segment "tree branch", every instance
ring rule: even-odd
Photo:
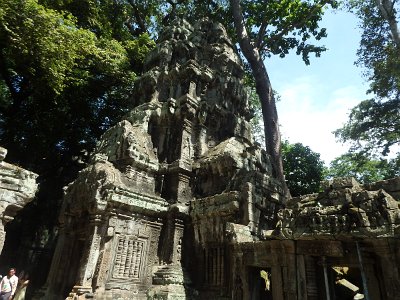
[[[3,112],[3,113],[12,114],[17,110],[18,110],[22,102],[22,100],[20,94],[16,89],[13,84],[12,79],[12,77],[7,67],[7,66],[4,55],[1,50],[0,52],[0,74],[8,88],[10,92],[12,100],[13,100],[11,105],[10,108]]]
[[[144,33],[147,32],[147,29],[139,10],[137,6],[134,1],[135,0],[128,0],[128,2],[131,6],[133,10],[136,21],[140,30],[139,34],[140,33]]]
[[[261,50],[263,47],[260,46],[264,43],[262,43],[265,33],[267,26],[266,22],[263,22],[260,27],[258,34],[257,42],[256,43],[256,47]]]
[[[259,60],[260,56],[258,51],[254,47],[253,43],[252,43],[245,25],[242,15],[242,10],[240,4],[240,0],[231,0],[231,4],[232,8],[234,23],[240,46],[242,50],[245,55],[246,59],[249,59],[249,56],[254,56],[255,60]]]
[[[379,9],[385,19],[389,24],[390,29],[392,38],[398,48],[400,49],[400,35],[397,22],[396,20],[396,16],[394,14],[394,9],[393,9],[395,1],[385,0],[375,0],[375,2]]]
[[[312,16],[320,9],[327,4],[331,2],[330,0],[323,0],[320,2],[315,4],[314,8],[312,9],[306,18],[302,18],[300,22],[288,24],[285,28],[282,29],[282,31],[272,37],[271,37],[270,41],[276,40],[287,34],[292,30],[299,27],[303,26],[305,23],[309,21]],[[268,41],[266,41],[260,46],[263,46],[259,49],[263,49],[266,45]]]

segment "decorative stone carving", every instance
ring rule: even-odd
[[[288,238],[298,239],[302,237],[311,236],[315,239],[323,239],[329,237],[349,236],[362,238],[371,237],[391,237],[400,234],[400,211],[399,202],[394,199],[390,194],[381,189],[375,191],[367,190],[351,178],[339,178],[326,183],[324,191],[318,194],[304,196],[291,199],[287,204],[286,208],[280,212],[283,216],[279,230],[281,234]]]
[[[280,185],[272,176],[272,168],[268,155],[255,144],[250,131],[251,112],[246,90],[243,86],[243,71],[240,60],[221,25],[204,19],[193,25],[179,19],[166,28],[161,34],[157,45],[145,61],[147,72],[137,80],[132,99],[134,107],[123,120],[104,133],[92,155],[92,161],[67,188],[60,217],[61,228],[59,240],[43,298],[58,299],[71,292],[70,297],[85,297],[133,299],[151,298],[182,299],[199,296],[210,286],[224,287],[225,296],[231,292],[227,289],[229,261],[226,252],[226,241],[224,231],[228,222],[250,225],[253,232],[260,226],[267,226],[261,211],[272,210],[280,199]],[[72,256],[78,262],[67,270],[66,262],[58,258],[66,255]],[[193,255],[197,256],[203,272],[199,273],[193,262]]]
[[[400,283],[400,275],[398,267],[400,257],[397,250],[400,245],[400,203],[392,197],[398,189],[398,178],[362,186],[352,178],[337,178],[323,184],[324,191],[291,199],[278,210],[275,224],[272,228],[254,233],[250,231],[248,226],[237,224],[227,224],[226,234],[233,248],[233,257],[244,258],[244,264],[249,268],[256,266],[260,268],[270,267],[272,271],[271,279],[273,299],[320,299],[328,297],[343,297],[347,295],[361,297],[369,293],[371,299],[399,299],[397,288]],[[338,279],[333,270],[341,267],[352,268],[352,277]],[[257,289],[244,290],[244,299],[270,296],[264,295]],[[242,281],[256,282],[250,273],[248,279],[241,277]],[[381,188],[387,188],[391,195]],[[353,274],[360,273],[358,278]]]

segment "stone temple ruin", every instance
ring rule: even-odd
[[[243,82],[242,64],[222,25],[203,20],[192,26],[184,21],[177,21],[165,29],[146,62],[147,72],[138,80],[132,100],[134,108],[126,117],[103,135],[92,156],[92,161],[67,188],[60,216],[59,238],[46,284],[36,299],[287,299],[315,300],[320,299],[400,299],[399,261],[400,209],[400,178],[363,187],[351,179],[337,179],[327,183],[323,192],[292,199],[283,204],[281,186],[274,176],[269,156],[253,140],[249,122],[252,116]]]
[[[37,190],[37,186],[36,179],[38,175],[14,165],[5,162],[4,160],[7,154],[7,149],[0,147],[0,216],[1,220],[0,227],[0,254],[3,248],[6,236],[5,225],[9,222],[13,220],[18,211],[22,209],[26,204],[33,200],[34,197]]]

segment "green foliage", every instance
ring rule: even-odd
[[[157,25],[156,20],[161,19],[162,12],[160,8],[162,1],[154,0],[147,1],[127,0],[118,1],[112,0],[101,0],[97,1],[89,0],[62,0],[54,1],[42,0],[41,3],[45,3],[46,7],[52,8],[62,13],[67,11],[73,15],[76,21],[76,27],[87,29],[99,38],[106,40],[117,40],[127,52],[134,72],[139,73],[142,71],[142,63],[145,56],[155,45],[154,41],[151,39],[150,32],[155,33],[155,29]]]
[[[34,0],[0,0],[0,100],[1,136],[2,144],[10,150],[9,159],[39,172],[49,171],[48,168],[59,168],[66,164],[70,164],[72,159],[90,150],[94,145],[95,141],[108,126],[118,120],[128,107],[128,101],[136,71],[141,71],[144,56],[154,45],[148,34],[142,34],[136,38],[132,36],[121,41],[109,37],[105,34],[97,36],[92,29],[79,28],[77,18],[65,11],[59,11],[45,7]]]
[[[131,65],[132,70],[135,70],[139,72],[143,70],[143,63],[148,53],[155,47],[155,43],[150,37],[148,33],[144,33],[139,35],[136,39],[127,40],[123,42],[124,47],[127,52],[128,57]]]
[[[352,109],[348,121],[342,128],[335,131],[336,136],[344,142],[351,140],[352,144],[351,151],[360,151],[365,154],[371,154],[379,150],[381,154],[386,155],[390,152],[391,146],[400,144],[400,103],[399,99],[388,100],[383,102],[370,99],[362,102]]]
[[[327,36],[326,28],[319,28],[319,24],[325,9],[328,5],[334,8],[337,8],[337,1],[317,1],[285,0],[268,1],[258,0],[241,1],[243,9],[247,27],[252,29],[250,32],[252,40],[255,41],[258,48],[264,56],[278,55],[283,58],[288,54],[291,49],[296,49],[296,53],[301,56],[306,64],[310,64],[309,57],[310,53],[314,53],[318,57],[326,48],[322,46],[317,46],[312,43],[316,42]]]
[[[295,49],[297,55],[301,55],[306,64],[310,63],[310,54],[314,53],[318,58],[326,47],[314,45],[314,43],[327,36],[326,28],[319,28],[319,23],[327,7],[338,8],[338,1],[330,0],[315,0],[311,1],[293,0],[275,0],[271,1],[257,0],[242,0],[241,3],[245,22],[255,46],[265,58],[274,55],[278,55],[283,58],[288,54],[291,49]],[[237,41],[237,39],[233,24],[229,1],[225,0],[219,0],[195,1],[182,1],[192,3],[193,9],[189,11],[187,17],[194,19],[201,15],[206,15],[211,18],[223,23],[227,29],[228,33],[233,41]]]
[[[136,74],[142,73],[144,56],[154,47],[154,43],[147,32],[147,28],[140,27],[130,15],[129,5],[123,1],[61,0],[0,0],[0,144],[8,149],[7,161],[14,163],[39,173],[40,189],[36,199],[27,206],[16,218],[11,236],[16,236],[15,244],[12,248],[13,253],[20,246],[19,229],[29,238],[22,242],[31,244],[56,223],[62,196],[62,187],[74,180],[77,173],[84,166],[89,153],[102,133],[110,126],[119,121],[130,105],[130,97]],[[44,282],[46,274],[40,270],[34,270],[35,285],[41,286]],[[40,261],[41,256],[35,256],[33,262],[29,259],[31,264],[47,267],[48,261]],[[20,253],[22,257],[28,253]],[[129,1],[135,3],[140,1]]]
[[[320,158],[320,154],[313,151],[307,146],[305,146],[300,143],[291,144],[287,141],[282,142],[282,153],[285,177],[288,186],[292,196],[296,197],[297,196],[318,192],[320,187],[320,183],[324,177],[324,163]]]
[[[328,177],[332,178],[335,177],[354,177],[361,183],[369,183],[394,177],[400,175],[400,158],[389,160],[376,158],[372,159],[371,158],[359,153],[347,153],[340,156],[332,161],[328,170]]]
[[[375,154],[379,151],[382,155],[386,155],[390,152],[393,145],[398,145],[400,141],[400,50],[393,37],[389,24],[390,19],[395,22],[398,18],[397,13],[400,7],[398,2],[392,1],[392,8],[388,19],[383,15],[379,9],[376,1],[353,1],[347,3],[350,10],[360,18],[360,27],[363,31],[358,54],[357,65],[365,68],[364,75],[370,83],[370,92],[374,98],[362,102],[352,109],[348,122],[340,129],[335,132],[336,136],[342,141],[350,141],[352,145],[351,151],[360,151],[364,153]]]
[[[386,98],[398,98],[400,85],[400,51],[393,40],[392,35],[388,21],[382,14],[375,1],[371,0],[367,1],[349,1],[348,8],[360,18],[360,28],[363,30],[359,48],[357,54],[358,56],[357,65],[365,68],[365,76],[371,83],[370,89],[379,99]],[[400,4],[393,1],[393,17],[397,20],[397,13]]]
[[[163,7],[165,1],[153,0],[147,0],[145,1],[137,0],[45,0],[40,0],[40,3],[47,7],[52,8],[58,11],[69,11],[77,20],[77,26],[83,28],[88,28],[98,36],[115,39],[122,41],[130,39],[134,36],[138,36],[144,33],[148,33],[154,29],[156,25],[155,22],[161,18],[162,14],[162,10],[166,11],[168,7]]]
[[[55,95],[59,94],[74,77],[73,70],[76,65],[95,50],[95,36],[91,32],[74,27],[74,21],[71,15],[60,16],[57,12],[45,9],[34,1],[15,1],[11,2],[2,0],[1,5],[2,9],[1,26],[2,59],[7,60],[7,67],[19,75],[32,81],[39,81],[46,84],[41,89],[50,89]],[[87,74],[81,73],[84,81]]]

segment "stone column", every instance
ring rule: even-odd
[[[374,267],[374,265],[370,264],[364,264],[364,269],[367,281],[368,288],[370,299],[380,299],[381,295],[381,291],[378,280],[377,281],[376,273]]]
[[[395,255],[394,250],[391,246],[389,238],[380,240],[374,241],[374,247],[375,253],[379,256],[380,260],[380,266],[382,270],[384,284],[383,293],[386,297],[385,300],[400,300],[400,284],[398,264],[395,260]]]
[[[34,300],[38,299],[53,299],[53,292],[57,287],[57,279],[60,278],[58,270],[64,257],[65,244],[66,240],[66,235],[64,226],[59,227],[59,233],[55,250],[50,268],[46,282],[44,286],[35,294],[33,298]]]
[[[306,287],[307,299],[316,300],[320,298],[319,293],[317,282],[317,276],[316,278],[317,271],[316,264],[314,258],[310,256],[304,256],[305,267],[306,279]]]
[[[298,300],[307,300],[307,294],[306,279],[306,275],[305,262],[304,255],[300,255],[296,254],[296,258],[297,262],[296,264],[297,270],[297,280]]]
[[[232,289],[232,299],[235,300],[250,299],[249,288],[247,279],[245,275],[246,275],[243,264],[243,253],[238,249],[234,249],[233,253],[234,257],[233,262],[233,275],[231,279],[233,288]]]
[[[361,244],[357,241],[356,240],[356,245],[359,263],[360,269],[363,285],[364,296],[366,300],[371,300],[370,296],[369,295],[368,285],[366,273],[365,274],[364,261],[362,251],[360,245]]]
[[[185,160],[192,159],[194,156],[194,147],[192,139],[193,125],[190,121],[185,119],[184,121],[183,119],[183,127],[181,141],[181,154],[180,152],[181,159],[187,159]]]
[[[92,282],[97,261],[99,256],[100,250],[101,235],[100,231],[101,219],[101,215],[90,215],[89,228],[87,235],[88,237],[85,244],[84,251],[83,255],[80,262],[80,269],[77,280],[77,285],[73,287],[73,291],[78,294],[82,294],[89,293],[93,292],[92,287]]]
[[[195,153],[196,156],[199,157],[205,153],[208,149],[207,144],[207,129],[203,124],[199,124],[197,128],[197,147]]]
[[[275,300],[284,300],[283,284],[282,275],[281,257],[281,256],[286,254],[282,253],[279,249],[273,249],[272,253],[273,259],[273,261],[272,259],[273,264],[271,267],[271,282],[273,298]]]
[[[172,263],[177,265],[181,265],[182,254],[182,250],[183,244],[182,245],[183,240],[184,226],[182,221],[178,219],[175,220],[174,233],[173,248],[172,259]]]
[[[103,237],[104,241],[102,241],[103,245],[101,248],[97,264],[98,272],[95,276],[95,280],[94,285],[99,287],[99,292],[104,292],[105,286],[109,272],[111,267],[111,263],[113,251],[112,247],[113,243],[113,239],[115,235],[115,228],[112,226],[108,226],[107,231],[106,237]]]
[[[294,253],[287,253],[286,256],[286,265],[287,266],[283,267],[284,273],[284,285],[285,299],[289,300],[293,299],[297,299],[297,281],[296,262],[296,258]]]
[[[185,203],[192,199],[191,198],[190,178],[191,177],[183,173],[179,173],[178,176],[177,196],[177,202],[184,203]]]
[[[322,263],[324,275],[325,291],[326,295],[326,299],[328,300],[332,299],[330,297],[330,286],[329,282],[327,266],[326,258],[324,255],[322,258]]]
[[[184,227],[183,223],[180,219],[175,219],[174,213],[171,213],[168,217],[169,219],[166,225],[168,227],[166,231],[166,238],[164,238],[164,246],[163,253],[164,265],[160,266],[153,276],[153,285],[147,295],[152,299],[186,299],[186,294],[190,294],[192,291],[185,285],[191,283],[190,279],[186,276],[181,262],[182,256],[182,245]]]

